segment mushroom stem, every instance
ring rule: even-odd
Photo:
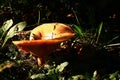
[[[43,58],[39,57],[37,58],[38,66],[39,66],[43,65],[45,62],[45,60]]]

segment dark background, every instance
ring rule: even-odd
[[[0,24],[1,26],[4,21],[12,18],[14,21],[16,23],[20,21],[27,21],[28,25],[32,25],[37,23],[38,21],[38,13],[40,10],[40,23],[53,22],[59,22],[71,24],[78,24],[78,22],[76,20],[75,15],[76,15],[79,21],[80,25],[86,28],[97,27],[100,22],[102,21],[106,23],[111,27],[118,28],[120,19],[120,14],[119,1],[117,0],[96,0],[98,1],[94,0],[58,0],[0,0]],[[72,16],[68,17],[67,16],[68,14],[72,14]],[[107,25],[106,27],[108,27]]]

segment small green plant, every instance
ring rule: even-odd
[[[8,30],[12,25],[13,23],[12,19],[5,21],[0,29],[0,41],[2,38]]]
[[[109,79],[112,80],[119,80],[120,78],[120,76],[119,71],[117,71],[115,72],[111,74],[110,73]]]
[[[86,41],[87,43],[94,44],[98,44],[99,39],[102,31],[103,23],[104,22],[101,22],[98,27],[97,31],[94,33],[89,32],[91,31],[83,31],[83,28],[82,30],[81,26],[74,25],[73,28],[76,34],[76,37],[74,38],[79,39],[83,41]]]
[[[26,26],[26,22],[20,22],[13,26],[12,27],[13,23],[13,20],[11,19],[9,20],[8,20],[4,22],[2,27],[0,29],[0,41],[3,41],[1,47],[5,47],[4,46],[8,40],[14,36],[14,34],[15,36],[18,31],[22,31],[25,27]]]
[[[34,73],[35,74],[30,74],[30,78],[33,80],[39,79],[42,80],[40,79],[46,80],[44,79],[55,80],[62,79],[63,78],[62,74],[64,69],[68,64],[68,62],[65,62],[61,63],[61,64],[56,66],[55,68],[55,66],[51,66],[47,67],[47,70],[45,74],[45,72],[36,74]]]

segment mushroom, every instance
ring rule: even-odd
[[[43,24],[35,28],[31,31],[30,38],[29,40],[13,41],[13,42],[17,47],[23,51],[31,53],[37,57],[39,58],[37,58],[38,62],[39,67],[40,66],[45,63],[45,60],[47,56],[51,53],[57,48],[58,48],[58,47],[60,43],[69,39],[73,37],[74,35],[74,33],[72,29],[68,26],[64,24],[60,23],[46,23],[44,24]]]

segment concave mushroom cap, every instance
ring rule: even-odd
[[[74,32],[73,31],[70,27],[65,25],[61,23],[47,23],[42,25],[41,25],[37,27],[32,30],[30,36],[30,40],[29,40],[13,41],[14,44],[23,51],[28,52],[32,52],[32,54],[40,58],[43,58],[50,54],[51,52],[57,48],[58,44],[69,39],[74,36]]]
[[[31,31],[30,40],[41,39],[60,39],[61,40],[62,39],[67,40],[75,35],[74,34],[74,33],[72,29],[68,26],[64,24],[60,23],[45,23],[47,24],[43,24],[37,27]]]

